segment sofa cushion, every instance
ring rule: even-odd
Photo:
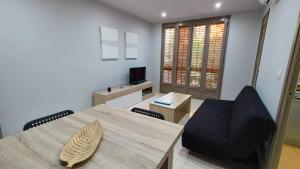
[[[245,158],[249,156],[259,144],[263,143],[267,139],[269,132],[275,128],[275,124],[272,118],[254,88],[247,85],[240,93],[235,100],[233,104],[232,111],[230,119],[230,131],[229,131],[231,146],[238,150],[240,155]]]
[[[184,131],[182,139],[183,146],[190,148],[194,151],[200,152],[212,155],[216,155],[219,157],[227,156],[228,152],[230,155],[230,147],[227,146],[229,141],[229,129],[230,113],[232,109],[233,101],[223,101],[211,99],[206,99],[204,102],[195,113],[187,123],[184,128]]]

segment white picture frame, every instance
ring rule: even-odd
[[[100,28],[101,50],[101,58],[104,60],[114,60],[119,58],[119,33],[118,29],[107,27],[105,26],[101,26]]]
[[[139,54],[138,43],[138,39],[139,37],[137,33],[127,32],[125,32],[125,58],[128,59],[137,59]]]

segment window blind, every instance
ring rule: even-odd
[[[190,81],[190,85],[195,87],[196,85],[197,87],[201,86],[201,73],[203,64],[204,52],[205,38],[206,30],[206,26],[204,25],[195,25],[193,28],[193,38],[192,49],[191,62]]]
[[[175,29],[174,27],[170,27],[165,29],[164,46],[164,54],[163,77],[163,82],[166,83],[172,83],[172,72],[173,68],[174,50],[174,43],[175,33]]]
[[[185,85],[186,77],[186,72],[188,55],[189,41],[189,26],[187,25],[181,25],[180,27],[179,25],[178,44],[177,62],[176,73],[176,83],[180,85]]]
[[[206,88],[216,89],[218,87],[218,83],[220,76],[220,65],[222,53],[223,46],[224,32],[224,23],[220,23],[218,24],[214,24],[210,25],[210,26],[209,47],[206,74],[206,85],[205,83]]]
[[[219,17],[195,20],[185,21],[178,23],[169,23],[163,24],[162,56],[162,62],[160,92],[172,92],[187,93],[197,98],[219,98],[222,84],[223,67],[227,35],[228,30],[229,16],[222,17]]]

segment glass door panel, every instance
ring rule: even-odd
[[[172,28],[167,28],[165,29],[164,46],[164,50],[163,67],[163,83],[167,83],[171,84],[172,83],[173,75],[173,66],[174,52],[174,48],[175,28],[174,27]]]
[[[178,29],[178,48],[176,62],[177,60],[176,67],[176,84],[179,85],[183,86],[186,85],[187,69],[188,54],[189,46],[189,33],[190,29],[188,25],[180,25]]]
[[[188,84],[192,87],[201,87],[202,79],[203,62],[205,50],[204,49],[205,43],[206,25],[199,25],[193,27],[193,33],[192,52],[191,56],[190,75],[190,84]]]
[[[219,98],[220,96],[221,84],[223,71],[224,53],[226,47],[228,18],[214,18],[207,20],[188,21],[181,23],[172,23],[163,25],[163,34],[161,66],[161,76],[160,91],[165,93],[170,92],[186,93],[190,94],[195,98]]]
[[[214,24],[210,25],[209,45],[206,69],[205,88],[210,89],[216,90],[218,87],[220,78],[221,70],[221,62],[224,37],[224,30],[225,26],[223,22],[218,24]]]

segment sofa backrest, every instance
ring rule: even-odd
[[[230,141],[233,146],[241,152],[238,152],[246,157],[253,152],[256,147],[261,145],[268,137],[271,131],[275,129],[275,125],[274,121],[254,88],[250,86],[245,86],[234,101],[230,119]]]

